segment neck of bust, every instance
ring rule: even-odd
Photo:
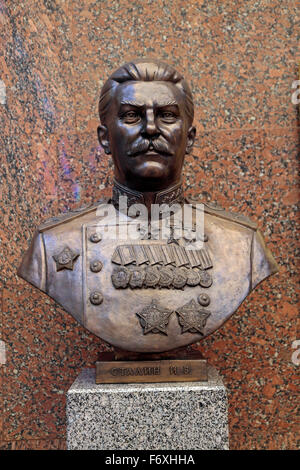
[[[182,181],[169,187],[166,189],[159,191],[152,191],[142,192],[131,189],[124,185],[120,183],[115,179],[113,189],[112,202],[115,208],[122,211],[119,202],[119,197],[127,197],[127,206],[126,211],[131,206],[135,204],[143,204],[147,209],[148,213],[148,217],[150,217],[152,204],[160,204],[158,205],[167,204],[170,206],[174,204],[178,204],[182,205],[184,202],[184,197],[182,185]]]

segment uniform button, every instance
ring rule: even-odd
[[[94,305],[100,305],[102,303],[103,299],[103,297],[101,293],[97,291],[95,291],[91,293],[90,298],[90,302]]]
[[[90,239],[91,242],[96,243],[100,242],[102,239],[102,237],[100,233],[94,232],[96,233],[91,234]]]
[[[90,262],[90,268],[92,272],[96,273],[100,272],[103,266],[102,262],[97,260]]]
[[[208,306],[210,303],[210,298],[207,294],[203,293],[198,296],[198,301],[200,305],[204,306]]]

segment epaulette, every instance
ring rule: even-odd
[[[196,204],[204,204],[204,211],[209,214],[223,219],[232,221],[257,231],[258,226],[256,222],[254,222],[246,216],[239,214],[230,212],[225,210],[220,206],[216,204],[210,204],[204,203],[200,199],[192,197],[185,198],[189,204],[196,208]]]
[[[38,232],[43,232],[46,230],[53,228],[62,224],[73,220],[84,215],[94,211],[100,204],[104,204],[109,202],[110,198],[106,197],[108,198],[103,198],[96,203],[90,204],[91,205],[86,205],[80,208],[68,212],[55,217],[49,218],[38,227]]]

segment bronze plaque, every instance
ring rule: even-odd
[[[189,360],[186,359],[182,360],[163,360],[141,361],[106,361],[96,362],[96,384],[113,383],[152,383],[175,382],[207,381],[207,361],[204,359]]]

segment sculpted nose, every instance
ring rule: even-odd
[[[146,114],[145,131],[146,134],[150,136],[154,136],[154,135],[158,134],[158,130],[155,122],[155,118],[154,114],[152,110],[148,110]]]

